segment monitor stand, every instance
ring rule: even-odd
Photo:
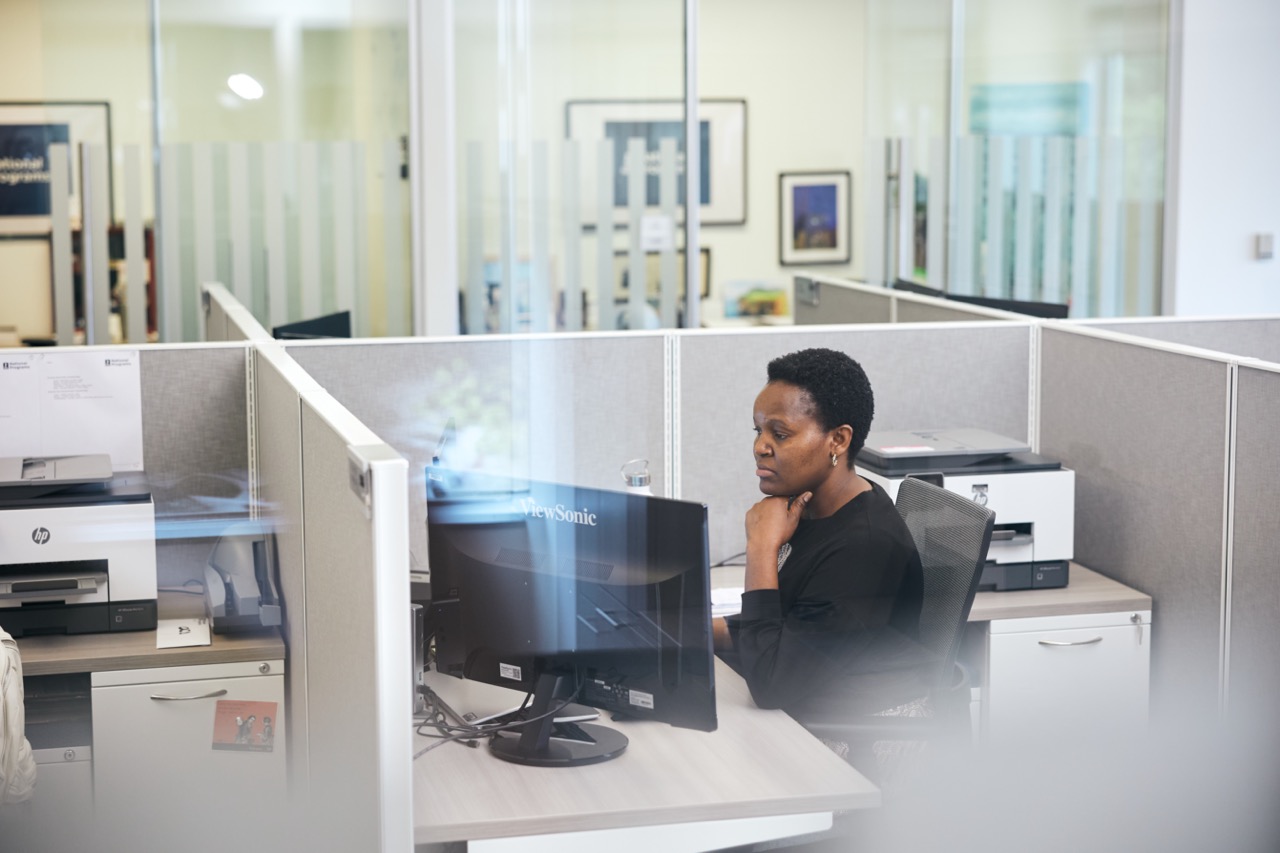
[[[524,714],[531,720],[518,729],[519,736],[497,734],[490,742],[490,750],[496,757],[509,762],[533,766],[552,767],[579,766],[603,762],[617,757],[625,750],[629,739],[620,732],[602,725],[587,723],[575,724],[574,739],[552,737],[557,725],[551,714],[555,701],[573,694],[573,675],[559,672],[544,672],[537,676],[532,702]]]

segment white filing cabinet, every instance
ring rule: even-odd
[[[1151,631],[1151,610],[1124,611],[992,620],[989,625],[982,729],[989,744],[1004,744],[1024,739],[1123,736],[1141,731],[1147,722]]]
[[[232,839],[252,840],[255,823],[282,815],[287,789],[284,719],[284,661],[271,660],[96,672],[92,674],[93,768],[97,823],[118,838],[131,838],[149,844],[169,838],[189,849],[207,840],[209,847],[233,848]],[[227,736],[228,716],[247,716],[246,709],[269,713],[274,705],[270,750],[266,750],[260,716],[252,733],[242,743],[235,743],[236,728]]]

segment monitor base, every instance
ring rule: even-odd
[[[522,746],[522,737],[496,735],[491,741],[490,748],[493,755],[505,761],[531,766],[552,767],[580,766],[603,762],[618,757],[627,747],[629,740],[625,735],[611,728],[596,724],[582,723],[577,725],[593,742],[551,738],[543,748],[531,750]]]

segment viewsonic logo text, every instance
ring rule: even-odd
[[[541,505],[533,498],[520,499],[520,506],[525,515],[529,517],[588,526],[597,526],[597,515],[586,508],[579,510],[570,509],[561,504],[550,507]]]

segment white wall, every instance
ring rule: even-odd
[[[1163,313],[1185,316],[1280,313],[1280,260],[1254,260],[1253,236],[1260,231],[1280,235],[1280,117],[1270,85],[1280,78],[1280,49],[1276,48],[1280,25],[1280,4],[1270,0],[1183,0],[1181,105],[1176,169],[1178,211],[1175,229],[1173,287]]]

